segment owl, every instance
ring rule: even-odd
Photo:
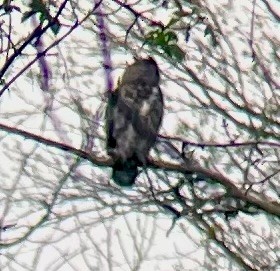
[[[112,167],[113,171],[112,178],[119,186],[132,186],[138,174],[138,166],[145,166],[147,162],[147,158],[151,147],[155,144],[158,132],[162,121],[163,111],[163,98],[162,93],[159,87],[160,76],[158,67],[156,63],[152,58],[137,60],[126,68],[122,78],[117,88],[114,92],[109,93],[109,97],[106,114],[107,128],[107,152],[113,159],[114,163]]]

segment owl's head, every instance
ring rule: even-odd
[[[141,59],[137,60],[126,68],[124,74],[122,78],[122,84],[141,84],[141,83],[149,85],[152,87],[158,85],[160,80],[159,71],[157,64],[153,58],[149,57],[148,59]]]

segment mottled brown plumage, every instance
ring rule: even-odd
[[[147,59],[137,60],[133,64],[127,67],[120,83],[116,91],[109,94],[109,98],[107,110],[107,146],[108,154],[112,156],[115,162],[113,169],[113,178],[116,183],[122,186],[128,186],[133,185],[138,174],[137,167],[146,164],[150,148],[154,145],[161,122],[163,113],[163,100],[161,91],[159,87],[159,71],[156,62],[151,58]]]

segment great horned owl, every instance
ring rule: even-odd
[[[137,60],[131,65],[127,67],[117,89],[113,92],[109,94],[109,98],[106,117],[107,119],[107,150],[114,160],[112,179],[121,186],[129,186],[133,185],[138,173],[137,166],[142,166],[146,164],[150,148],[154,145],[162,119],[163,113],[163,99],[161,91],[159,87],[159,70],[157,64],[152,58]]]

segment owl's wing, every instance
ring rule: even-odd
[[[116,92],[117,98],[115,98],[111,108],[110,116],[111,115],[110,125],[111,129],[109,132],[109,143],[111,143],[107,145],[113,149],[111,153],[116,159],[120,159],[124,161],[133,157],[137,143],[137,134],[134,126],[133,125],[134,120],[137,119],[138,111],[138,106],[137,102],[134,97],[129,94],[134,94],[136,90],[136,86],[132,84],[127,85],[123,85],[119,87],[118,92]]]
[[[137,166],[138,164],[138,160],[134,153],[135,153],[135,146],[137,143],[136,135],[135,131],[132,127],[132,122],[133,114],[135,114],[134,106],[119,94],[120,90],[116,90],[114,93],[110,93],[106,112],[107,126],[107,150],[108,154],[112,156],[115,162],[112,168],[113,170],[112,177],[115,182],[116,183],[121,186],[129,186],[133,185],[138,174]]]

